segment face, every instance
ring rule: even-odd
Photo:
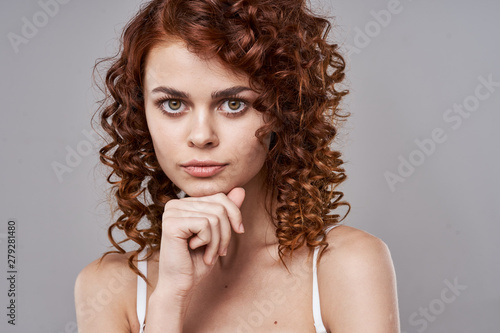
[[[262,183],[262,168],[268,151],[270,136],[264,137],[264,144],[260,143],[255,134],[256,130],[264,125],[263,115],[252,108],[252,103],[257,97],[257,93],[249,88],[248,77],[236,74],[228,69],[216,59],[204,60],[187,50],[181,41],[166,43],[153,48],[147,56],[144,85],[145,107],[148,127],[151,134],[156,155],[162,169],[170,180],[190,196],[205,196],[221,192],[226,194],[235,187],[239,186],[247,189],[252,186],[260,187]]]

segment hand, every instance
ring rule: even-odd
[[[174,294],[182,296],[188,296],[200,282],[211,270],[219,255],[225,255],[232,234],[231,228],[238,233],[242,233],[242,219],[240,209],[245,197],[244,188],[233,188],[227,195],[222,193],[201,197],[190,197],[171,200],[166,203],[162,219],[162,234],[160,251],[158,283],[155,292],[170,291],[166,294]]]

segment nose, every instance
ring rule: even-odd
[[[193,113],[191,121],[189,133],[188,138],[188,147],[208,148],[215,147],[219,145],[219,139],[217,133],[215,121],[209,111],[197,111]]]

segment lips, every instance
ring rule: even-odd
[[[180,165],[184,167],[188,167],[195,166],[202,167],[219,166],[226,165],[226,163],[222,163],[209,160],[202,160],[204,161],[196,160],[192,160],[184,164],[182,164]]]
[[[184,171],[185,171],[192,176],[197,177],[210,177],[215,175],[223,170],[227,165],[223,163],[212,161],[207,160],[203,161],[195,160],[191,161],[181,165]]]

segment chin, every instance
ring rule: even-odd
[[[187,186],[183,188],[183,190],[188,196],[193,197],[200,197],[213,195],[219,193],[223,193],[227,195],[232,188],[228,188],[228,186],[217,185],[213,184],[209,184],[203,185],[198,184],[194,186]]]

